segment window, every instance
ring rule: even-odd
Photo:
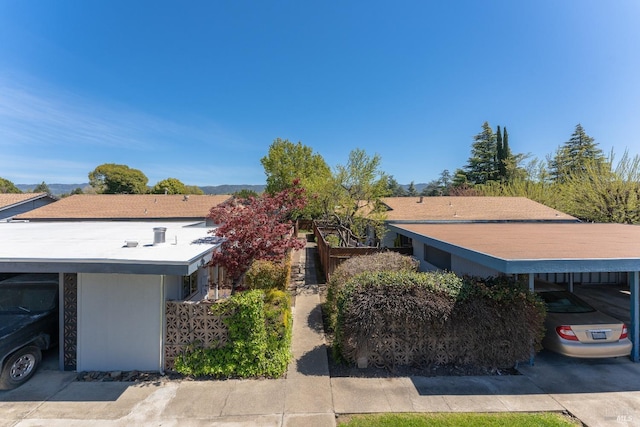
[[[447,252],[428,245],[424,243],[424,260],[438,268],[444,270],[451,271],[451,254]]]
[[[197,271],[188,276],[183,276],[182,291],[183,298],[186,298],[191,295],[195,293],[198,289],[198,276]]]

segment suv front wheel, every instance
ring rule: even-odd
[[[27,346],[20,349],[7,358],[0,375],[0,389],[6,390],[18,387],[28,380],[35,372],[41,360],[41,350],[35,346]]]

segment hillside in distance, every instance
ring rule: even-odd
[[[220,185],[216,186],[200,186],[204,193],[213,195],[226,194],[232,194],[244,189],[254,191],[257,193],[263,193],[265,186],[263,185]],[[90,191],[90,187],[89,183],[73,184],[52,184],[47,184],[53,196],[60,196],[65,194],[69,194],[76,189],[79,188],[86,192]],[[15,184],[17,188],[23,192],[31,192],[39,184]]]

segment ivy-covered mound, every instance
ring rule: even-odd
[[[490,368],[512,367],[516,362],[529,359],[532,351],[539,349],[544,332],[543,324],[545,313],[544,304],[524,287],[506,278],[489,279],[461,278],[451,273],[430,272],[426,273],[403,271],[380,271],[359,274],[345,283],[337,297],[337,320],[334,346],[341,357],[348,362],[382,367],[405,366],[462,365]]]
[[[227,345],[217,348],[201,348],[195,343],[187,353],[176,358],[175,369],[181,374],[195,376],[210,376],[218,378],[230,378],[265,377],[276,378],[284,375],[291,357],[290,347],[292,330],[291,303],[290,296],[282,291],[272,289],[267,291],[253,290],[239,293],[218,304],[212,305],[212,314],[223,316],[229,329]]]

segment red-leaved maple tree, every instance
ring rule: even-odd
[[[240,199],[234,198],[231,202],[213,207],[208,215],[218,227],[209,232],[213,235],[224,239],[220,251],[215,252],[211,262],[225,268],[229,279],[235,285],[250,266],[254,260],[263,260],[278,261],[283,259],[288,250],[303,248],[305,243],[292,234],[293,224],[292,215],[302,210],[306,204],[305,190],[296,181],[293,187],[284,190],[274,195],[264,194],[259,197],[251,197],[247,199]]]

